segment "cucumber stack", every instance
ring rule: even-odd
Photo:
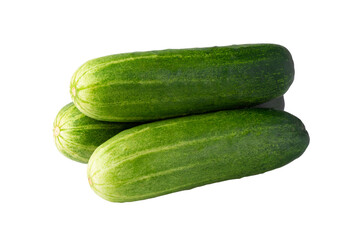
[[[273,44],[249,44],[220,47],[140,52],[112,55],[88,61],[75,72],[71,80],[70,91],[73,102],[64,107],[59,113],[54,123],[54,136],[57,147],[63,154],[71,159],[88,164],[88,181],[92,189],[102,198],[115,202],[127,202],[145,199],[221,181],[263,173],[285,165],[302,155],[309,143],[309,136],[302,122],[296,117],[284,111],[284,101],[283,96],[293,82],[294,76],[294,65],[290,52],[282,46]]]

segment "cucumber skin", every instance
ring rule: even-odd
[[[127,122],[143,122],[206,112],[255,106],[281,96],[287,91],[294,79],[294,65],[290,52],[284,47],[273,44],[248,44],[219,47],[153,51],[118,54],[99,58],[88,61],[77,70],[71,79],[70,90],[73,101],[79,110],[88,116],[97,120]]]
[[[60,152],[67,157],[75,161],[83,163],[87,163],[91,155],[96,148],[103,143],[123,130],[138,125],[134,123],[113,123],[100,121],[89,118],[78,110],[73,103],[69,103],[61,109],[57,115],[53,125],[54,129],[53,129],[55,144]],[[56,127],[59,127],[59,131],[58,136],[55,132]]]
[[[302,122],[294,116],[286,112],[270,109],[244,109],[240,110],[230,110],[171,119],[145,124],[123,131],[97,148],[89,160],[88,169],[88,180],[92,189],[101,197],[111,202],[126,202],[146,199],[178,191],[185,190],[211,183],[258,174],[283,166],[302,155],[309,143],[309,136]]]

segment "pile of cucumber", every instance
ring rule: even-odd
[[[309,136],[302,122],[296,117],[284,111],[284,94],[293,82],[294,76],[294,65],[290,52],[282,46],[273,44],[249,44],[217,47],[127,53],[108,56],[88,61],[75,72],[71,80],[70,93],[73,101],[60,110],[54,122],[53,132],[56,145],[60,152],[71,159],[83,163],[88,163],[88,181],[92,189],[100,196],[107,200],[115,202],[127,202],[146,199],[211,183],[263,173],[283,166],[302,155],[309,143]]]

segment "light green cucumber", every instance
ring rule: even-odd
[[[56,145],[59,151],[69,158],[82,163],[87,163],[91,155],[96,148],[107,140],[109,139],[123,130],[138,125],[134,123],[114,123],[98,121],[88,117],[78,110],[73,103],[69,103],[60,110],[53,124],[53,133]]]
[[[240,110],[230,110],[171,119],[145,124],[123,131],[97,148],[89,160],[88,169],[88,180],[91,187],[97,194],[107,200],[114,202],[127,202],[151,198],[216,182],[258,174],[278,168],[287,164],[302,155],[309,143],[309,136],[302,122],[291,114],[281,111],[269,109],[244,109]]]

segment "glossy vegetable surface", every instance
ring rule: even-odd
[[[309,137],[302,122],[294,116],[286,112],[268,109],[242,109],[217,112],[171,119],[145,124],[123,131],[100,146],[91,157],[88,166],[88,179],[91,187],[98,195],[110,201],[123,202],[145,199],[221,181],[259,174],[282,166],[299,157],[307,148],[309,141]]]
[[[60,110],[54,122],[53,132],[56,145],[59,151],[69,158],[78,162],[87,163],[92,153],[98,146],[123,130],[124,130],[139,124],[129,123],[114,123],[98,121],[90,118],[85,115],[78,110],[73,103],[69,103]]]
[[[73,101],[80,111],[92,118],[105,121],[134,122],[140,122],[227,109],[243,108],[257,105],[266,102],[283,95],[293,82],[294,74],[294,67],[291,55],[287,49],[281,46],[272,44],[252,44],[220,47],[185,49],[127,53],[103,57],[88,61],[78,69],[72,77],[70,91]]]

